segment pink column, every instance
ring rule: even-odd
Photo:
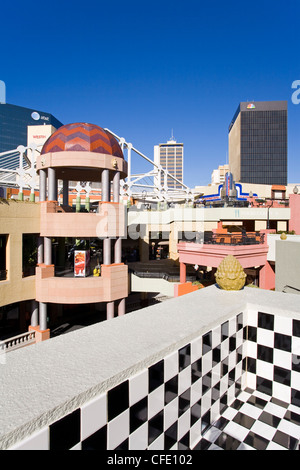
[[[263,289],[270,290],[275,288],[275,272],[273,268],[268,261],[266,261],[266,265],[262,266],[259,272],[259,287]]]
[[[289,229],[290,231],[294,230],[296,235],[300,235],[300,216],[299,218],[300,210],[300,194],[290,194],[289,199],[290,214]]]
[[[186,281],[186,267],[185,263],[181,262],[180,263],[180,283],[185,283]]]

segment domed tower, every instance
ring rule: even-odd
[[[39,328],[43,331],[47,330],[47,303],[80,304],[107,302],[107,318],[113,318],[115,305],[117,301],[119,315],[125,313],[125,298],[128,294],[127,287],[127,267],[121,261],[121,240],[126,234],[124,206],[119,200],[120,178],[127,177],[127,163],[124,158],[122,150],[117,140],[108,132],[99,126],[87,123],[73,123],[61,127],[46,141],[38,158],[36,168],[39,175],[40,189],[41,219],[40,241],[38,249],[38,263],[36,275],[36,299],[39,303]],[[100,277],[91,276],[83,278],[67,277],[56,277],[52,256],[52,239],[61,237],[84,238],[98,238],[103,240],[103,261]],[[101,183],[101,199],[96,212],[76,212],[68,205],[69,181],[84,181]],[[63,180],[63,205],[58,204],[57,180]]]

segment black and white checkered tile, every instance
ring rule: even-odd
[[[250,310],[233,317],[160,360],[141,372],[95,398],[61,419],[48,426],[15,448],[24,448],[102,450],[188,450],[216,446],[220,448],[257,448],[259,440],[268,440],[266,447],[278,445],[287,448],[280,437],[289,436],[291,445],[297,445],[299,425],[300,385],[300,321]],[[259,399],[267,402],[262,410]],[[287,406],[279,405],[277,401],[284,402]],[[267,433],[262,435],[263,427]],[[243,408],[236,409],[242,403]],[[250,395],[249,389],[255,390]]]
[[[300,434],[300,409],[294,405],[289,404],[261,392],[247,389],[241,392],[233,403],[226,409],[222,415],[204,434],[199,443],[195,446],[194,450],[298,450]]]

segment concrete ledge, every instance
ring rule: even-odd
[[[164,357],[243,310],[249,305],[264,311],[300,319],[299,296],[247,288],[237,292],[227,292],[212,286],[183,296],[107,321],[6,354],[1,364],[0,399],[0,416],[1,420],[0,449],[9,448],[17,442],[66,415],[97,395],[104,392],[153,364]]]

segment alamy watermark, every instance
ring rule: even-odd
[[[292,93],[292,95],[291,100],[293,104],[300,104],[300,80],[296,80],[294,81],[293,82],[291,88],[296,90]]]

